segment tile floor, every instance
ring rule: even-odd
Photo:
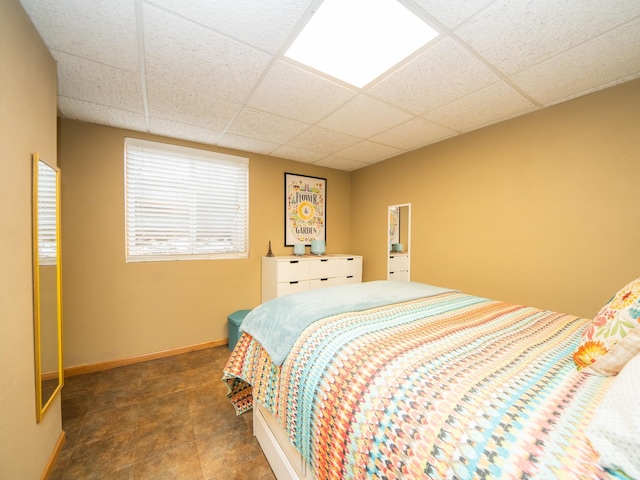
[[[167,479],[194,480],[229,480],[240,479],[271,480],[275,478],[252,432],[252,414],[237,416],[226,396],[226,386],[221,382],[222,370],[229,356],[229,350],[223,346],[90,374],[67,378],[62,391],[62,415],[66,441],[50,480],[92,479],[109,480]]]

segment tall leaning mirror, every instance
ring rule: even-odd
[[[63,383],[62,332],[60,227],[60,170],[34,154],[33,159],[33,274],[34,296],[34,340],[36,395],[36,421],[40,421],[62,387]]]
[[[410,281],[410,249],[411,227],[411,203],[404,204],[390,205],[388,208],[388,239],[387,268],[387,280]]]

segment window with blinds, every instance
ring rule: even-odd
[[[38,191],[37,214],[38,250],[39,265],[55,265],[57,262],[57,178],[55,170],[42,162],[39,162],[37,174],[38,175],[37,186]]]
[[[248,258],[248,158],[130,138],[125,138],[125,170],[126,254],[127,262],[231,258]]]

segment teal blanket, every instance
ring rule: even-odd
[[[275,365],[280,366],[290,351],[298,337],[307,326],[316,321],[326,317],[352,311],[361,311],[389,304],[402,302],[449,292],[454,290],[413,282],[385,281],[368,282],[323,288],[285,296],[268,301],[254,309],[245,317],[240,329],[249,334],[259,342],[267,352]]]

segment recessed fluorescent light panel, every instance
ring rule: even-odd
[[[423,46],[437,36],[437,32],[396,0],[324,0],[318,9],[286,53],[287,57],[360,88],[366,85]]]

